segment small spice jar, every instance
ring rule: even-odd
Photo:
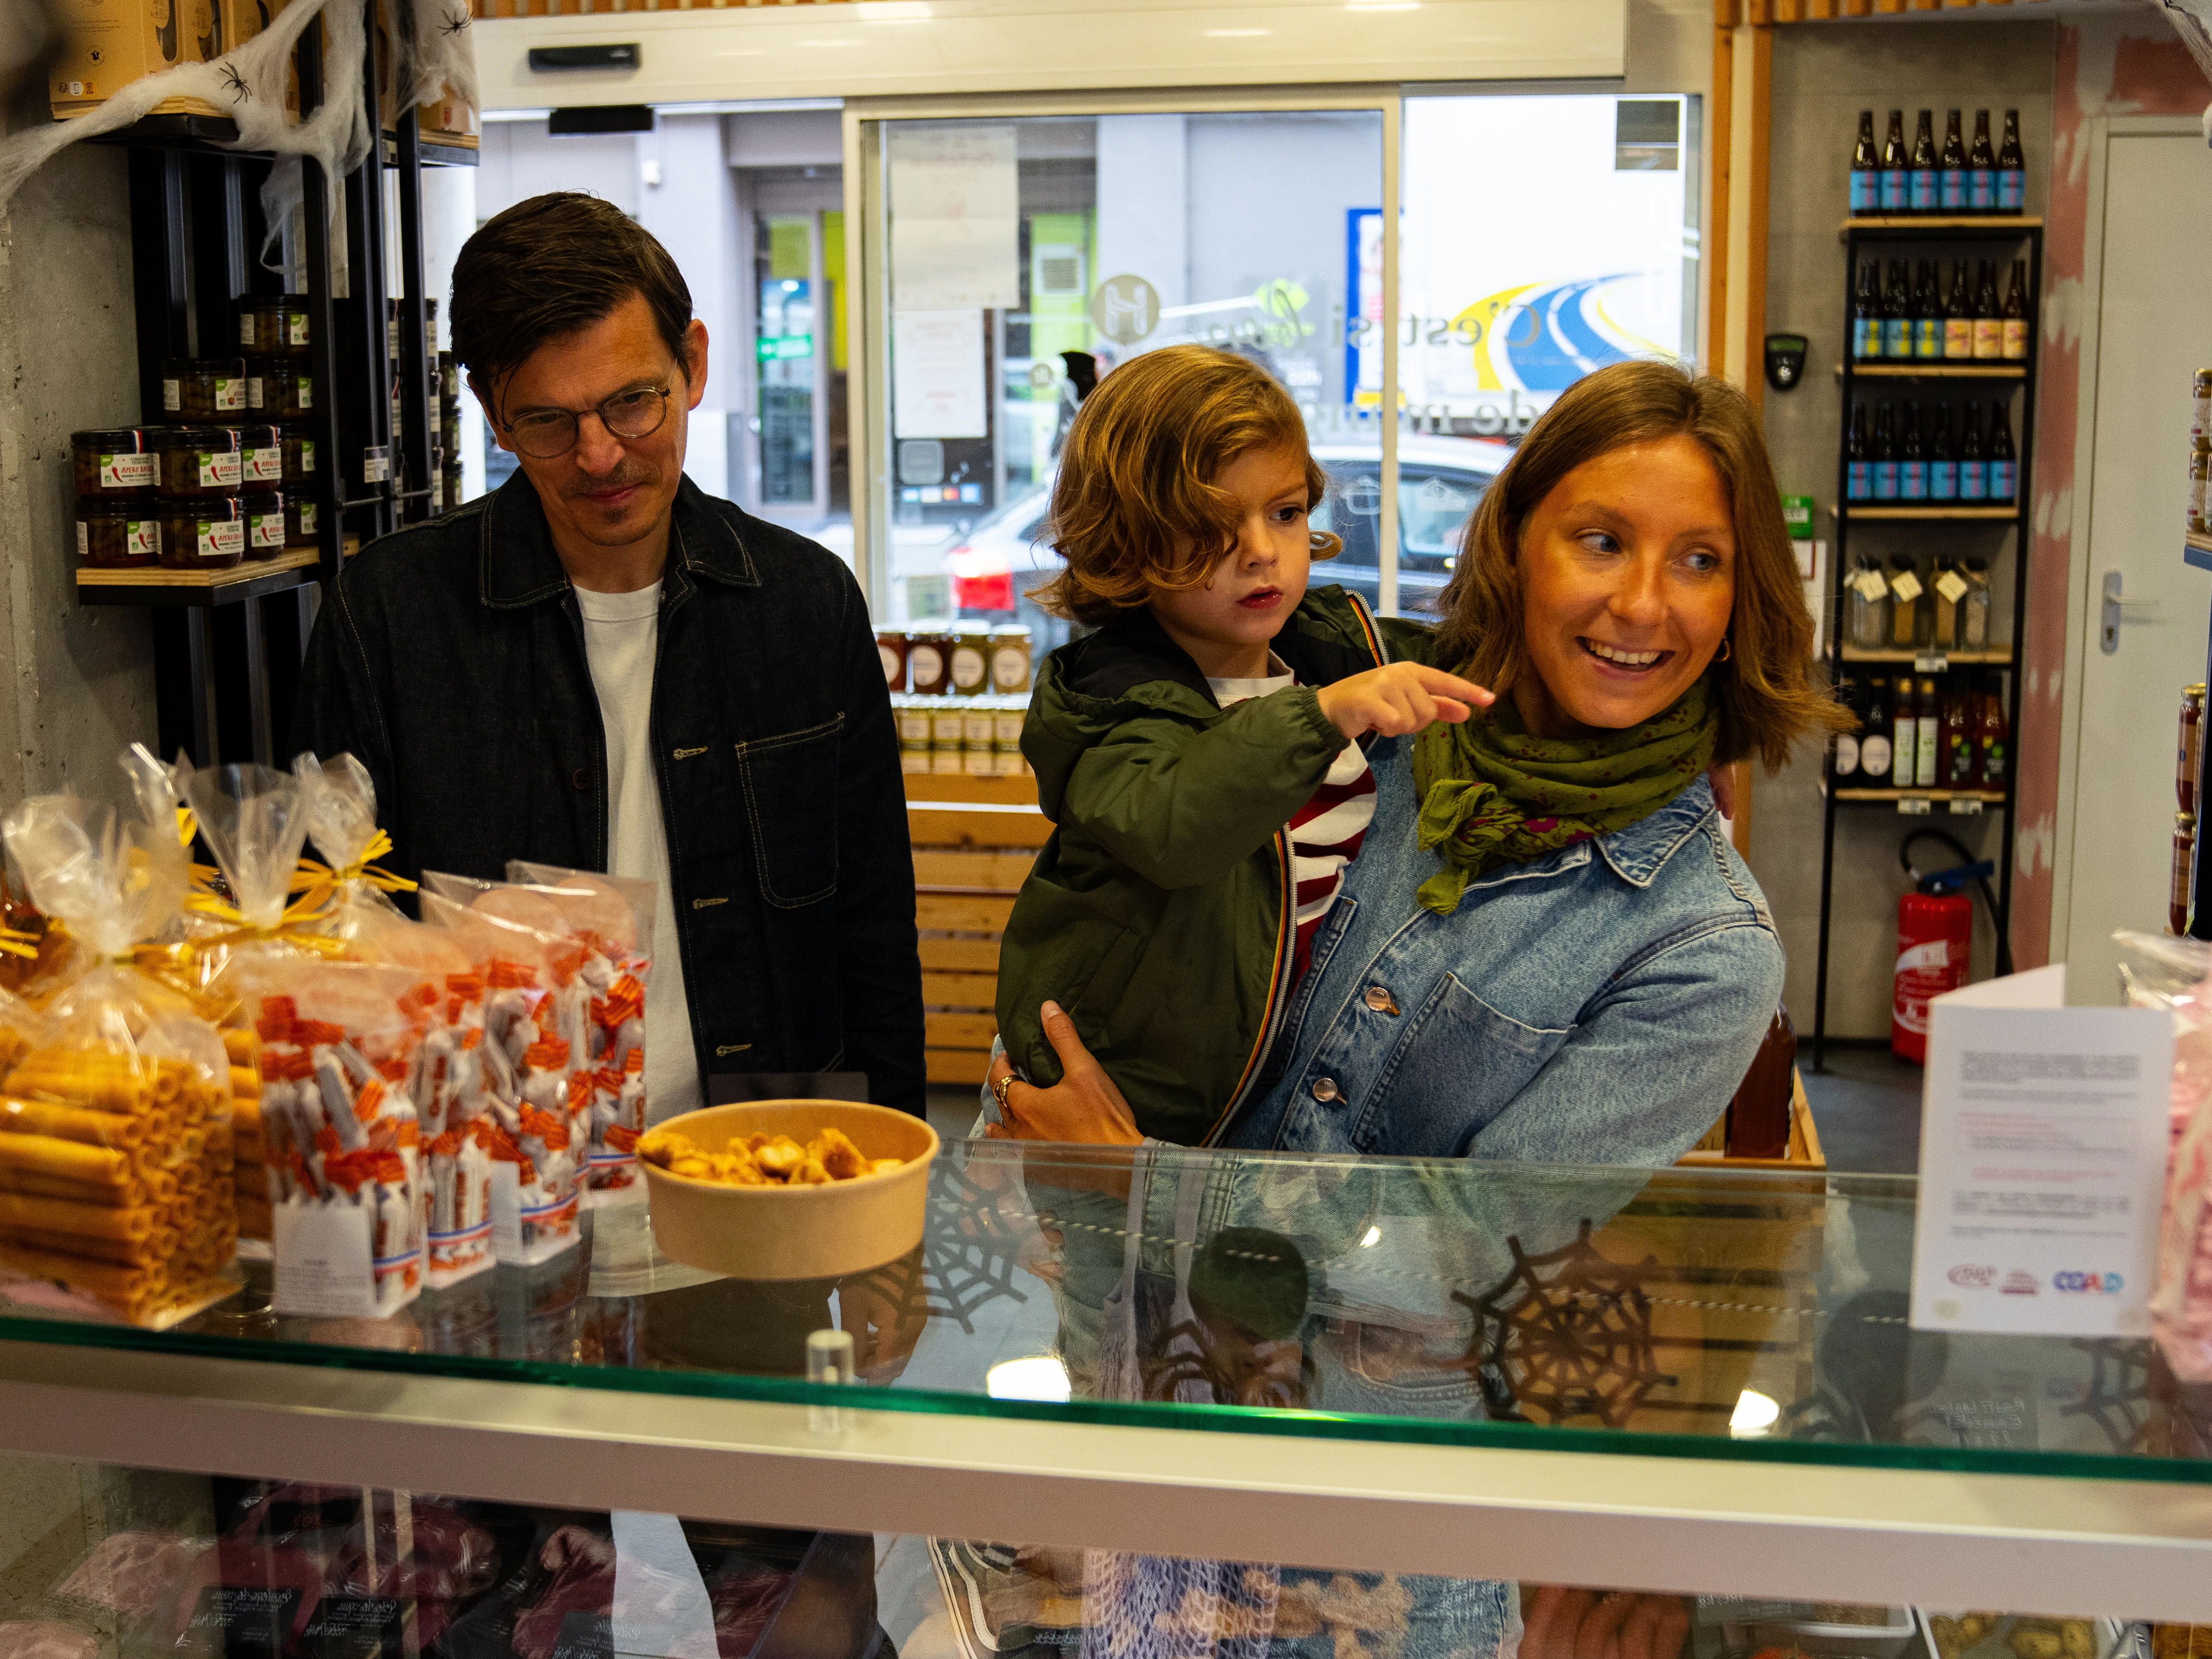
[[[286,535],[286,546],[295,550],[304,548],[313,549],[319,546],[319,504],[313,496],[301,491],[292,490],[284,493]]]
[[[241,487],[247,489],[279,487],[284,477],[281,429],[275,426],[252,425],[237,428],[241,459]]]
[[[149,567],[158,562],[161,544],[161,527],[152,497],[137,500],[80,496],[76,504],[76,543],[79,557],[86,565],[104,568]]]
[[[877,632],[876,638],[887,690],[895,694],[904,691],[906,686],[908,642],[906,634],[895,630],[881,629]]]
[[[271,488],[246,489],[240,497],[246,524],[244,557],[252,560],[274,559],[281,555],[288,543],[287,503],[282,490]]]
[[[161,525],[160,564],[169,568],[216,570],[236,567],[244,556],[246,526],[242,505],[237,495],[162,499],[155,505]]]
[[[1029,692],[1032,681],[1032,641],[1030,628],[1021,624],[1001,624],[990,630],[990,690],[998,695],[1009,696]]]
[[[908,659],[913,693],[923,696],[945,696],[951,685],[951,662],[955,640],[942,623],[921,623],[909,630]]]
[[[269,360],[260,364],[261,413],[268,419],[282,422],[299,420],[312,412],[313,406],[313,381],[306,358]]]
[[[225,422],[247,412],[247,390],[245,362],[242,358],[173,360],[164,365],[161,383],[163,419],[179,423]]]
[[[81,496],[102,496],[114,498],[149,498],[155,493],[156,462],[149,431],[135,428],[76,432],[71,438],[76,491]]]
[[[282,452],[282,483],[289,489],[297,489],[313,481],[319,473],[316,441],[312,428],[305,424],[289,424],[280,428],[280,446]]]
[[[228,495],[241,485],[243,460],[236,429],[217,427],[185,426],[160,429],[155,435],[158,467],[158,493],[171,497]]]
[[[245,352],[264,357],[307,357],[309,349],[308,295],[284,295],[273,296],[257,296],[240,302],[240,347]],[[246,338],[249,307],[252,338]]]
[[[964,623],[958,628],[953,636],[950,663],[951,690],[954,695],[969,696],[981,696],[988,690],[991,631],[987,624]]]

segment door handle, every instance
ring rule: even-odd
[[[2105,574],[2102,585],[2101,650],[2107,654],[2116,653],[2119,645],[2119,629],[2123,622],[2130,620],[2125,612],[2156,610],[2157,600],[2130,600],[2123,598],[2124,582],[2123,572],[2113,570]]]

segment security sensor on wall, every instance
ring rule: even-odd
[[[1768,383],[1778,391],[1790,391],[1802,381],[1808,342],[1805,337],[1791,334],[1767,335],[1765,343],[1765,374]]]

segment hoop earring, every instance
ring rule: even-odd
[[[1728,661],[1732,654],[1731,642],[1729,637],[1724,635],[1719,652],[1714,660],[1718,661]]]

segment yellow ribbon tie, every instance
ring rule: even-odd
[[[334,868],[307,857],[301,858],[292,882],[292,891],[306,891],[311,897],[302,902],[319,903],[335,897],[340,887],[359,882],[388,893],[417,890],[418,884],[376,866],[374,860],[390,854],[394,848],[387,831],[380,829],[363,849],[359,860]]]

